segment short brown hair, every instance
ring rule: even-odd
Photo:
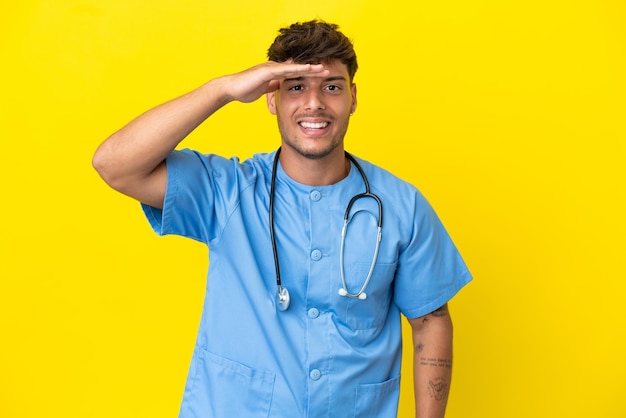
[[[286,28],[279,29],[279,34],[267,51],[268,60],[279,62],[284,62],[290,59],[297,63],[316,63],[327,62],[334,59],[338,59],[347,66],[351,82],[358,68],[356,54],[351,41],[342,33],[338,30],[339,26],[319,20],[313,20],[307,22],[295,23]]]

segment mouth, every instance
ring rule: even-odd
[[[306,130],[322,130],[328,127],[329,126],[329,122],[310,122],[302,121],[298,123],[300,127],[301,127]]]

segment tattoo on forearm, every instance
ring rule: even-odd
[[[431,397],[437,400],[445,400],[447,397],[449,386],[445,379],[441,378],[436,378],[429,381],[429,392]]]
[[[452,366],[452,360],[446,358],[424,357],[423,356],[419,358],[419,364],[422,366],[427,366],[439,368],[443,368],[450,369]]]

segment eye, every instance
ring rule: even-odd
[[[288,88],[289,91],[301,91],[303,88],[303,86],[301,85],[294,85]]]
[[[329,91],[334,92],[339,92],[337,91],[341,90],[341,86],[337,85],[329,85],[325,88]]]

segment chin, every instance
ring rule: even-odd
[[[285,145],[291,148],[298,154],[308,159],[315,160],[323,159],[329,155],[341,145],[339,143],[335,144],[331,144],[322,146],[313,146],[309,147],[301,146],[295,146],[285,143]]]

